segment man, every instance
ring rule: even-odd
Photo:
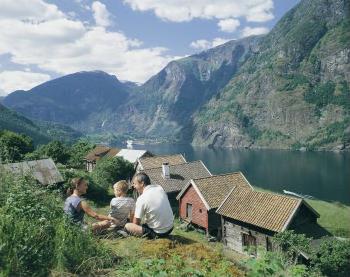
[[[153,239],[159,237],[166,237],[172,232],[174,217],[167,195],[161,186],[151,184],[150,179],[146,173],[137,173],[133,179],[133,185],[140,195],[136,202],[135,213],[133,223],[127,223],[124,228],[130,233],[136,236],[141,236]],[[141,226],[141,220],[143,220],[143,224]]]

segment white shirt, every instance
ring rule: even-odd
[[[174,215],[173,214],[167,195],[162,187],[158,185],[147,185],[144,189],[142,194],[138,198],[136,202],[135,217],[139,219],[143,219],[146,224],[156,232],[161,234],[166,232],[170,230],[173,226]]]

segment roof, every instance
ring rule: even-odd
[[[196,161],[192,162],[184,163],[176,165],[170,165],[169,168],[170,175],[170,179],[164,179],[162,172],[162,167],[155,168],[143,170],[150,178],[151,182],[162,186],[167,193],[180,191],[188,182],[192,179],[207,177],[211,176],[211,173],[209,171],[201,161]]]
[[[251,186],[247,180],[241,172],[234,173],[220,175],[216,175],[204,178],[195,179],[190,182],[182,189],[177,197],[178,201],[187,190],[190,185],[194,185],[193,186],[206,206],[208,210],[219,207],[220,205],[230,192],[233,188],[238,187],[253,190],[252,186]]]
[[[186,163],[186,161],[182,154],[177,154],[175,155],[167,155],[161,156],[147,157],[143,157],[139,159],[139,162],[143,170],[152,168],[156,168],[162,166],[162,164],[166,162],[170,164],[168,165],[175,165],[179,164]]]
[[[55,164],[51,158],[45,159],[32,161],[28,161],[17,163],[13,163],[1,165],[4,169],[15,174],[26,174],[31,173],[35,179],[39,182],[44,185],[50,185],[58,183],[65,181],[62,176],[58,170]]]
[[[114,157],[120,150],[116,148],[112,148],[107,146],[99,145],[98,145],[91,151],[86,155],[85,160],[92,161],[96,161],[100,159],[105,156],[112,157]]]
[[[277,194],[237,188],[234,188],[223,202],[216,212],[221,215],[266,229],[276,232],[280,232],[286,230],[289,224],[303,202],[306,206],[310,209],[318,216],[318,214],[308,205],[301,199]]]
[[[132,163],[135,163],[136,161],[147,153],[149,152],[147,150],[143,150],[127,149],[121,149],[115,156],[122,157],[126,160]]]

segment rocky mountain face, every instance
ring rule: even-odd
[[[70,75],[45,83],[26,92],[18,91],[11,94],[3,100],[4,105],[12,108],[31,118],[66,124],[85,133],[94,134],[112,133],[125,134],[140,138],[163,138],[168,140],[191,142],[196,145],[203,145],[229,147],[246,147],[332,149],[336,146],[341,149],[350,144],[350,22],[349,18],[350,2],[346,0],[303,0],[285,15],[267,36],[253,37],[232,41],[204,52],[171,62],[162,70],[145,83],[139,86],[130,82],[122,83],[115,77],[102,72],[82,72]]]
[[[217,97],[209,101],[194,118],[194,127],[193,144],[234,147],[305,148],[313,149],[325,148],[330,149],[336,147],[343,149],[350,141],[350,24],[349,20],[350,2],[345,0],[305,0],[287,13],[269,34],[262,38],[247,60]]]

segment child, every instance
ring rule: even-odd
[[[110,205],[110,210],[111,208],[109,215],[119,221],[116,225],[117,228],[123,228],[129,219],[130,222],[134,221],[133,220],[135,207],[135,203],[134,199],[131,198],[126,196],[129,187],[126,181],[122,180],[123,181],[119,181],[113,185],[114,193],[116,197],[112,199]]]

